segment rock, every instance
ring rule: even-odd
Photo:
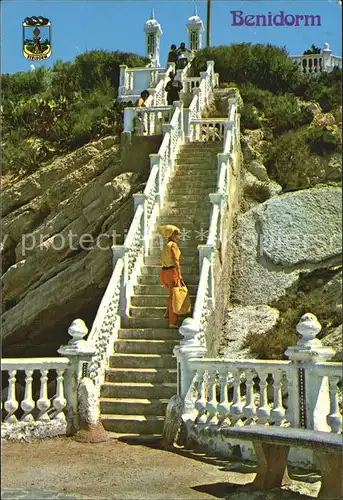
[[[265,141],[264,131],[261,129],[257,129],[255,130],[245,130],[244,135],[245,136],[241,136],[241,143],[242,151],[244,155],[244,159],[246,163],[248,163],[255,160],[260,163],[263,163],[263,156],[261,152],[261,148]]]
[[[261,163],[257,161],[252,161],[247,164],[247,167],[248,171],[261,181],[269,181],[269,179],[267,171],[264,165]]]
[[[311,127],[313,125],[324,127],[335,125],[336,121],[334,115],[331,113],[317,113],[314,117],[311,123]]]
[[[264,304],[259,305],[231,308],[227,310],[227,317],[224,326],[224,330],[222,334],[221,353],[225,358],[232,359],[240,359],[248,357],[252,357],[248,349],[243,349],[244,342],[247,336],[251,333],[255,335],[263,335],[274,328],[279,318],[279,311],[276,309]]]
[[[184,406],[184,403],[181,397],[175,394],[169,401],[167,407],[162,436],[162,441],[164,448],[168,448],[172,447],[177,440],[179,431],[182,424],[182,414]]]
[[[329,180],[340,181],[342,177],[342,158],[340,154],[338,153],[334,153],[329,160],[328,165],[326,171],[326,179]]]
[[[5,234],[2,246],[3,261],[6,265],[2,279],[3,293],[3,355],[9,357],[34,356],[56,356],[56,350],[62,344],[68,342],[67,329],[76,316],[91,324],[110,276],[112,268],[111,244],[122,244],[133,214],[132,194],[142,187],[143,176],[135,164],[136,172],[124,172],[121,162],[121,151],[116,138],[108,137],[87,145],[64,157],[56,159],[33,174],[13,184],[6,184],[3,189],[3,230]]]
[[[309,112],[314,116],[318,114],[318,113],[322,113],[322,110],[320,105],[316,102],[309,102],[307,103],[302,103],[301,108]]]
[[[235,270],[235,278],[232,289],[232,300],[242,305],[270,304],[282,296],[289,287],[297,281],[300,272],[321,268],[340,262],[341,244],[341,190],[337,188],[325,187],[284,194],[267,201],[238,217],[237,229],[235,236],[236,241]]]
[[[331,347],[337,352],[331,360],[332,361],[338,361],[342,362],[343,361],[343,357],[342,334],[342,324],[335,328],[322,339],[322,341],[323,345]]]

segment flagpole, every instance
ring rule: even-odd
[[[207,0],[207,13],[206,32],[206,46],[209,47],[210,47],[210,33],[211,15],[211,0]]]

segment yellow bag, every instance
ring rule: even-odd
[[[180,284],[182,286],[173,287],[172,304],[173,310],[175,314],[179,315],[183,315],[188,314],[191,310],[191,304],[189,296],[188,290],[183,281],[181,281]]]

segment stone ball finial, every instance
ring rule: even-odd
[[[325,42],[323,45],[323,50],[329,50],[330,48],[330,46],[328,42]]]
[[[311,313],[305,313],[300,319],[300,320],[296,327],[297,332],[302,336],[304,340],[310,340],[315,338],[321,330],[321,325],[315,315]]]
[[[74,320],[68,329],[68,333],[72,338],[69,342],[69,344],[73,344],[79,341],[88,334],[88,329],[85,323],[82,319],[79,318]]]

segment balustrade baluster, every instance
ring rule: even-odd
[[[234,388],[233,399],[232,404],[230,408],[230,419],[233,424],[237,422],[243,415],[242,411],[244,406],[244,402],[242,400],[240,387],[241,381],[241,373],[237,370],[233,370],[233,384]]]
[[[23,401],[21,403],[21,409],[25,412],[20,421],[32,421],[33,417],[31,413],[35,407],[35,403],[32,396],[33,369],[29,369],[24,371],[26,375],[25,382],[25,393]]]
[[[67,402],[64,396],[64,369],[60,370],[57,370],[57,379],[56,396],[54,400],[53,401],[53,407],[55,408],[56,412],[53,417],[54,421],[55,420],[65,421],[65,416],[63,412],[63,410],[65,407]]]
[[[282,403],[282,384],[283,372],[277,371],[273,376],[274,381],[273,385],[274,391],[274,400],[273,407],[270,414],[271,418],[277,425],[281,425],[281,423],[285,421],[285,409]]]
[[[220,425],[224,423],[227,418],[228,418],[230,410],[230,405],[228,399],[228,387],[229,375],[226,369],[222,369],[220,373],[220,403],[217,408],[218,416],[218,422]]]
[[[50,401],[48,397],[47,389],[48,377],[48,370],[46,369],[41,369],[40,372],[41,372],[41,376],[40,380],[41,384],[40,391],[40,397],[37,402],[37,406],[40,411],[40,413],[38,416],[38,420],[43,421],[50,420],[50,418],[47,412],[50,407]]]
[[[209,372],[208,380],[209,384],[209,399],[206,405],[207,415],[208,413],[207,423],[214,424],[218,424],[217,411],[218,404],[217,400],[216,391],[217,385],[216,380],[216,376],[217,370],[213,370]]]
[[[338,400],[338,388],[337,384],[341,378],[337,377],[328,377],[330,398],[330,412],[326,420],[333,433],[340,433],[342,430],[342,416],[340,412]]]
[[[8,389],[8,398],[4,404],[4,407],[7,413],[7,415],[4,420],[5,422],[12,423],[17,422],[17,419],[14,413],[15,413],[18,408],[18,402],[16,399],[16,389],[15,387],[17,370],[9,370]]]
[[[203,372],[200,376],[198,372],[198,393],[199,397],[197,401],[195,403],[195,408],[198,410],[197,423],[205,423],[206,421],[206,410],[207,396],[206,398],[207,390],[207,372]]]
[[[242,410],[243,414],[247,419],[245,423],[246,425],[250,425],[255,423],[256,413],[256,407],[254,399],[254,377],[256,376],[255,372],[250,371],[246,371],[245,376],[246,374],[246,403]]]
[[[266,423],[269,419],[270,415],[270,407],[268,403],[267,391],[268,381],[267,383],[268,374],[263,372],[261,375],[259,373],[260,383],[260,401],[259,406],[256,412],[258,419],[258,424],[262,424]]]

